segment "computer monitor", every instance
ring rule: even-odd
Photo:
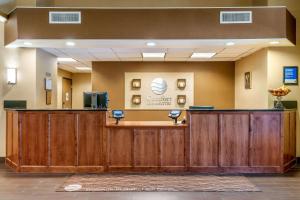
[[[107,109],[108,107],[108,93],[106,92],[84,92],[83,95],[83,100],[84,108],[101,109]]]

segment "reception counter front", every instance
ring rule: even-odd
[[[19,172],[68,172],[72,173],[125,172],[188,172],[235,173],[283,173],[295,165],[296,161],[296,112],[292,111],[264,110],[187,110],[187,123],[178,125],[168,121],[121,121],[118,125],[108,120],[107,110],[7,110],[6,165]]]

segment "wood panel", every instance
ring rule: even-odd
[[[251,149],[250,162],[251,166],[280,166],[281,162],[281,121],[281,112],[257,112],[251,114]]]
[[[134,129],[134,166],[137,167],[158,167],[159,165],[159,146],[158,129],[150,128],[152,129]]]
[[[168,128],[170,129],[161,129],[160,131],[160,135],[161,165],[163,167],[184,167],[185,165],[185,129],[174,129]]]
[[[249,113],[231,113],[229,114],[221,114],[220,117],[220,166],[226,167],[229,166],[249,166]]]
[[[76,124],[75,118],[75,114],[69,113],[56,113],[54,114],[50,114],[50,165],[55,166],[73,166],[77,165],[76,147],[76,143],[75,122]]]
[[[283,122],[284,128],[284,164],[288,164],[290,162],[294,159],[295,159],[296,153],[296,112],[284,112],[284,124]]]
[[[103,165],[103,126],[102,128],[103,120],[103,114],[96,112],[80,112],[78,115],[78,166],[98,166]]]
[[[13,112],[12,121],[12,127],[13,125],[12,132],[12,151],[11,162],[12,160],[15,164],[19,164],[20,159],[19,156],[19,144],[20,146],[19,139],[19,113],[15,112]]]
[[[290,159],[295,159],[296,157],[296,133],[297,135],[296,130],[297,130],[296,123],[296,111],[292,111],[291,113],[290,111],[290,118],[289,116],[290,126],[290,130],[289,128],[290,134],[290,138],[289,142],[290,140],[289,147]]]
[[[196,114],[191,114],[190,121],[191,125],[190,126],[190,167],[218,167],[218,114],[198,114],[194,113]]]
[[[24,113],[20,114],[21,120],[22,120],[20,133],[21,135],[21,165],[33,165],[37,166],[41,165],[44,166],[48,165],[49,160],[48,151],[48,114],[43,112],[30,112],[28,113]]]
[[[126,167],[132,167],[133,160],[132,156],[133,152],[132,147],[133,149],[133,130],[131,129],[121,128],[112,128],[108,130],[108,143],[107,141],[108,149],[108,166],[111,167],[121,167],[119,168]]]
[[[6,116],[6,158],[10,160],[12,160],[13,151],[12,147],[13,149],[13,112],[11,111],[7,111]]]

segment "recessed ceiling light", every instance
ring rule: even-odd
[[[275,45],[281,43],[278,41],[271,41],[270,43],[271,45]]]
[[[149,47],[153,47],[156,46],[156,43],[154,42],[148,42],[145,44]]]
[[[27,46],[32,46],[32,43],[30,42],[24,42],[24,45]]]
[[[233,42],[228,42],[227,41],[226,46],[234,46],[236,44]]]
[[[75,42],[71,41],[67,41],[66,44],[68,46],[75,46],[76,45]]]
[[[193,53],[191,57],[192,58],[211,58],[215,55],[217,54],[215,53]]]
[[[76,67],[77,70],[91,70],[91,68],[87,67]]]
[[[165,53],[144,53],[142,54],[144,58],[164,58],[165,57]]]
[[[56,61],[61,62],[75,62],[77,61],[72,58],[68,58],[62,57],[64,58],[61,57],[56,59],[58,60]]]

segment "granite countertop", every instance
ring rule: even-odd
[[[6,109],[4,110],[20,111],[106,111],[109,109],[27,109],[19,108],[21,109],[15,108],[9,108],[11,109]]]
[[[270,112],[276,112],[280,111],[278,112],[293,110],[297,110],[295,109],[187,109],[187,111],[195,111],[212,112],[249,112],[253,111]]]

